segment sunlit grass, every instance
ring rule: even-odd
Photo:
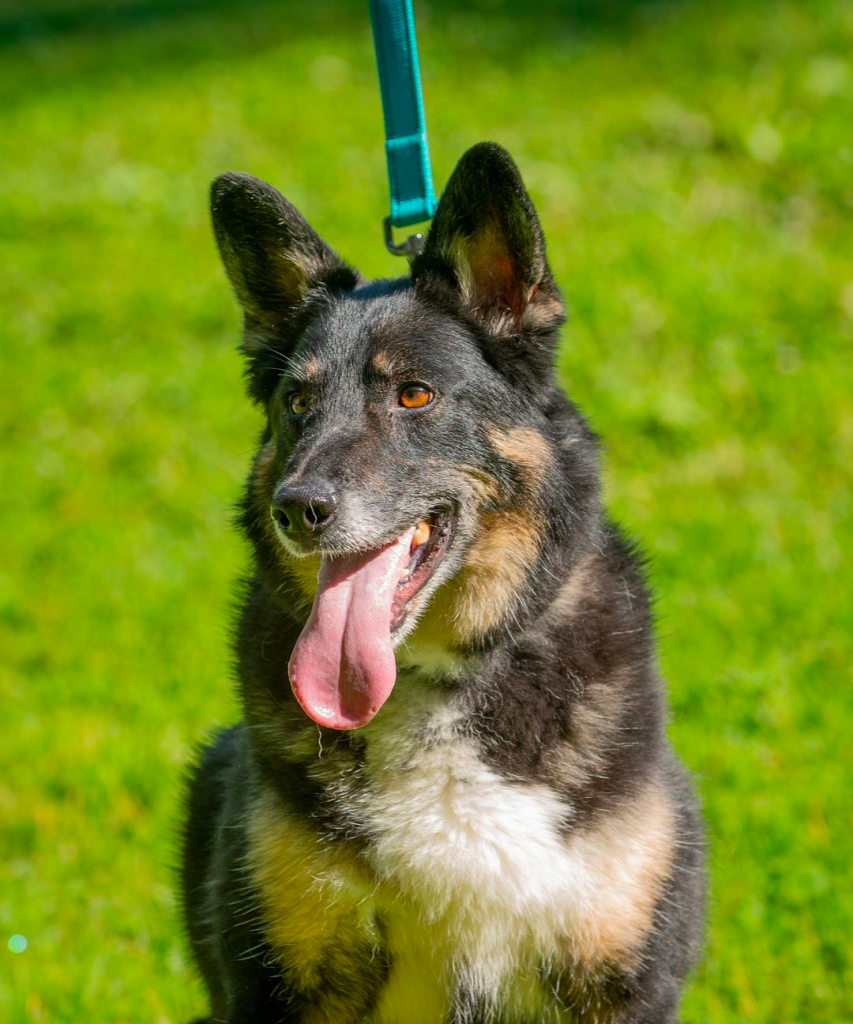
[[[381,121],[366,10],[354,3],[115,4],[110,8],[38,1],[0,15],[0,96],[5,158],[0,173],[0,335],[3,359],[0,614],[3,776],[0,780],[0,1016],[5,1021],[183,1023],[204,1006],[183,953],[171,875],[181,772],[210,726],[235,719],[226,636],[232,585],[247,557],[228,522],[260,420],[241,395],[237,312],[217,262],[206,218],[206,185],[222,169],[246,169],[278,184],[342,253],[373,275],[401,272],[380,246],[386,199]],[[671,685],[674,743],[699,778],[710,828],[712,885],[708,955],[684,1003],[687,1021],[839,1022],[853,1016],[850,766],[849,588],[843,567],[850,542],[850,359],[853,336],[853,5],[848,2],[579,5],[571,17],[548,3],[531,13],[503,4],[418,4],[428,114],[438,186],[467,145],[491,137],[514,151],[540,207],[554,266],[574,312],[560,355],[561,376],[605,438],[610,506],[649,551],[659,602],[662,661]],[[7,944],[18,933],[29,941],[22,953]]]

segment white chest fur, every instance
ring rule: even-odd
[[[396,930],[404,949],[391,949],[395,964],[436,975],[441,989],[461,983],[472,994],[556,1022],[567,1018],[559,1001],[542,981],[541,969],[552,963],[576,963],[582,970],[629,950],[647,930],[657,889],[662,848],[667,848],[671,825],[659,788],[592,831],[565,833],[573,811],[549,786],[507,781],[482,763],[473,740],[461,737],[455,716],[441,693],[408,691],[404,701],[397,700],[368,727],[366,772],[369,784],[362,812],[375,838],[368,857],[385,890],[396,894],[396,900],[382,911],[392,922],[396,913],[407,921]],[[396,991],[393,978],[376,1022],[416,1024],[407,979],[399,977],[399,995],[408,1010],[402,1014],[391,1003]],[[414,702],[422,702],[421,714],[412,716]],[[419,946],[416,964],[412,964],[411,946]]]
[[[587,881],[578,877],[576,898],[566,901],[566,851],[558,829],[569,810],[547,787],[509,784],[480,761],[473,741],[459,737],[453,715],[445,706],[421,717],[417,731],[399,721],[398,704],[368,729],[367,768],[368,786],[362,812],[375,838],[368,856],[384,892],[397,894],[397,899],[380,909],[391,940],[392,974],[375,1018],[378,1024],[433,1024],[444,1016],[439,1010],[459,984],[479,999],[517,999],[524,989],[525,1003],[534,998],[541,1013],[547,1000],[536,975],[537,960],[553,955],[556,943],[565,943],[567,918],[581,912]]]
[[[370,871],[334,856],[325,845],[293,832],[287,874],[269,875],[268,900],[293,903],[293,891],[302,884],[317,895],[331,923],[328,932],[312,920],[309,929],[318,943],[341,933],[333,921],[354,910],[362,926],[384,944],[390,955],[391,971],[369,1024],[437,1024],[446,1019],[453,995],[461,990],[478,1000],[501,1005],[501,1020],[536,1020],[560,1024],[572,1018],[546,977],[549,967],[577,970],[579,976],[592,976],[603,963],[629,963],[647,935],[663,877],[669,869],[673,815],[664,789],[652,783],[618,813],[611,813],[592,830],[566,831],[573,810],[549,786],[504,780],[480,760],[474,740],[460,735],[458,719],[442,692],[416,685],[398,689],[378,717],[362,731],[366,744],[364,776],[357,789],[344,788],[372,838],[365,855]],[[302,911],[303,901],[283,918],[281,944],[293,947],[299,936],[287,937],[287,921]],[[273,833],[268,817],[258,838],[259,850]]]

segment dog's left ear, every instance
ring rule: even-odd
[[[562,300],[547,263],[545,241],[537,215],[515,162],[503,148],[493,143],[481,143],[468,150],[458,163],[441,198],[423,253],[414,259],[411,272],[417,289],[424,294],[452,290],[463,311],[485,331],[489,353],[498,362],[523,362],[538,375],[550,373],[557,330],[565,318]]]

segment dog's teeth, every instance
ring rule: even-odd
[[[417,524],[415,529],[412,541],[412,549],[423,544],[429,539],[430,533],[430,526],[424,519]]]

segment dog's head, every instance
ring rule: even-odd
[[[411,263],[411,277],[367,283],[331,249],[275,189],[245,174],[225,174],[212,185],[213,220],[220,252],[245,314],[244,342],[250,395],[266,409],[268,422],[250,479],[243,519],[264,574],[293,579],[313,606],[289,666],[293,690],[310,717],[333,728],[354,728],[367,722],[390,693],[396,673],[395,646],[400,660],[443,662],[478,649],[536,608],[544,575],[564,572],[597,498],[593,445],[582,420],[553,383],[553,356],[564,307],[548,266],[542,229],[515,165],[505,150],[485,143],[466,152],[447,185],[422,253]]]

